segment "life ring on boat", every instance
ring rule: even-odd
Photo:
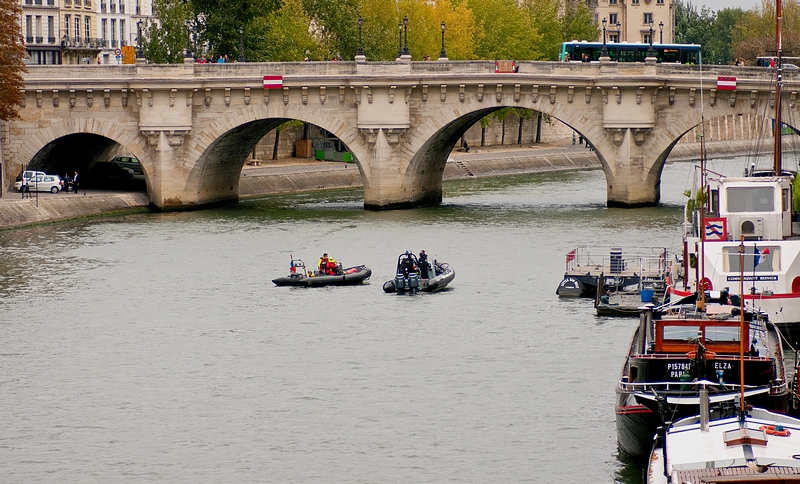
[[[787,437],[792,433],[787,429],[786,429],[781,426],[767,425],[759,426],[759,430],[763,430],[766,434],[771,435]]]

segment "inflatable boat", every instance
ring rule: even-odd
[[[320,287],[332,285],[352,285],[361,284],[371,276],[372,272],[370,269],[363,265],[346,268],[340,267],[337,274],[321,274],[317,271],[308,271],[304,262],[299,259],[295,260],[293,259],[290,264],[290,274],[284,277],[273,279],[272,282],[278,286]]]
[[[422,260],[408,251],[399,256],[397,266],[395,278],[383,284],[383,290],[387,293],[416,293],[420,291],[435,292],[443,289],[455,278],[455,273],[449,264],[435,260],[431,263],[427,261],[427,256]]]

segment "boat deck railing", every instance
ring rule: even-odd
[[[668,262],[669,249],[657,247],[635,248],[630,249],[624,248],[609,248],[580,246],[567,253],[566,258],[567,272],[574,272],[582,274],[591,273],[595,275],[602,273],[607,276],[622,275],[638,275],[660,281],[666,275]]]
[[[624,378],[618,382],[618,390],[626,392],[635,392],[646,393],[672,391],[695,391],[698,383],[690,381],[636,382],[629,382]],[[744,385],[745,390],[770,387],[770,393],[779,393],[787,390],[787,383],[784,381],[777,380],[767,385]],[[713,386],[722,388],[726,391],[734,391],[740,388],[738,383],[724,383],[722,384],[705,382]]]

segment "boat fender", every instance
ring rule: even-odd
[[[772,425],[763,425],[758,428],[766,433],[766,434],[771,435],[786,437],[792,433],[787,429],[780,425],[776,426]]]

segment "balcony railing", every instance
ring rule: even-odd
[[[86,7],[90,7],[91,9],[92,4],[91,0],[84,0],[84,6]],[[77,3],[80,0],[76,0],[76,5]]]
[[[63,37],[61,41],[61,46],[65,49],[87,49],[98,50],[107,47],[108,43],[106,40],[94,38],[90,38],[78,39]]]
[[[101,13],[106,13],[107,11],[107,4],[103,3],[101,3]]]
[[[123,3],[122,2],[119,6],[119,12],[120,14],[124,14],[125,12],[125,4]]]
[[[72,0],[64,0],[64,5],[67,6],[71,6],[72,4]]]
[[[120,41],[121,46],[127,46],[128,44],[127,45],[127,40],[121,40],[121,43]]]
[[[54,36],[49,36],[48,39],[48,43],[54,44],[55,42],[56,44],[56,37]]]
[[[26,36],[26,43],[28,44],[32,44],[34,40],[34,37],[32,36]]]
[[[43,43],[44,38],[39,36],[38,35],[35,39],[36,43],[39,44]]]
[[[112,2],[111,4],[110,2],[110,13],[116,13],[116,4]]]

